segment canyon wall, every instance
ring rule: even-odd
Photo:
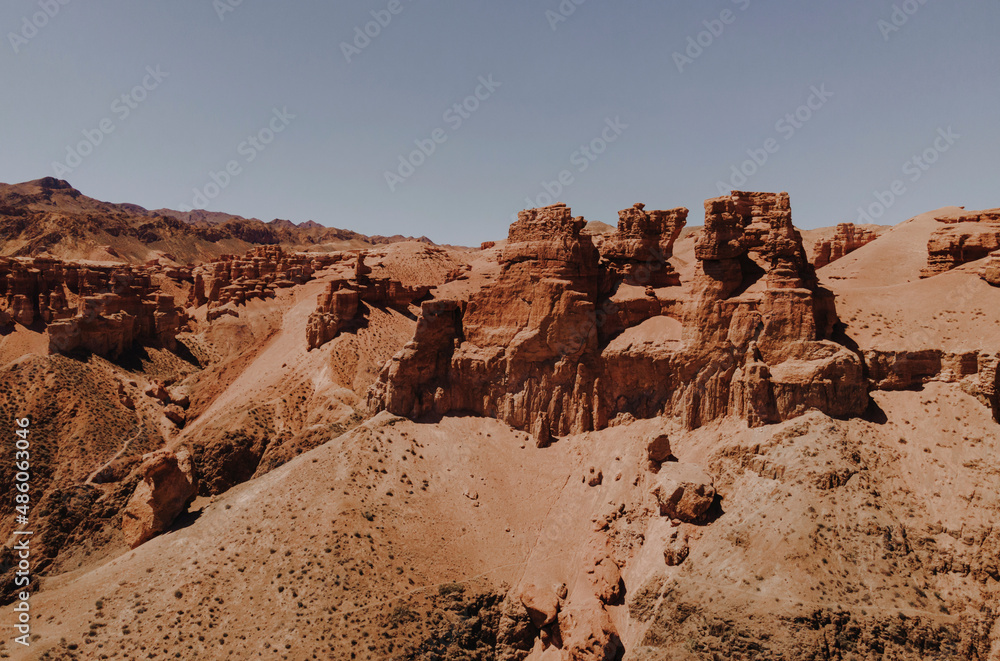
[[[553,437],[604,428],[622,416],[647,417],[674,415],[691,428],[732,413],[756,425],[790,419],[813,407],[835,416],[859,415],[869,402],[860,356],[830,339],[837,319],[831,294],[820,287],[792,222],[788,194],[735,192],[706,202],[705,226],[696,245],[695,279],[683,287],[668,261],[688,211],[647,211],[639,204],[621,213],[618,231],[602,243],[600,253],[582,229],[587,223],[561,204],[522,212],[510,230],[498,280],[467,302],[439,300],[424,303],[414,339],[388,363],[369,394],[369,407],[413,418],[463,411],[499,418],[517,429],[529,430],[541,446]]]
[[[145,267],[75,263],[50,258],[18,259],[0,259],[0,327],[15,324],[47,331],[50,352],[68,352],[80,349],[114,358],[138,343],[159,346],[171,349],[175,347],[177,333],[186,322],[186,314],[175,305],[172,297],[164,294],[152,283],[152,271]]]
[[[187,304],[196,308],[208,304],[210,317],[219,316],[211,312],[216,308],[244,305],[247,301],[274,298],[276,289],[289,288],[312,280],[315,272],[330,266],[343,258],[343,253],[286,253],[280,246],[257,246],[244,256],[224,255],[217,260],[193,269],[192,275],[193,287]]]

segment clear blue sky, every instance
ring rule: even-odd
[[[740,188],[791,192],[795,223],[808,228],[858,219],[858,208],[876,204],[875,191],[902,190],[879,220],[892,224],[929,209],[954,204],[977,208],[1000,206],[1000,39],[1000,2],[896,1],[898,30],[890,31],[894,1],[874,0],[809,3],[786,0],[722,0],[691,2],[584,0],[565,21],[556,22],[561,0],[401,0],[389,15],[390,0],[352,2],[237,0],[5,0],[0,11],[0,74],[4,91],[0,114],[0,181],[11,183],[58,174],[92,197],[154,208],[192,206],[195,188],[213,194],[206,208],[265,219],[310,220],[369,233],[426,235],[437,241],[470,244],[505,236],[511,214],[544,197],[543,182],[572,181],[556,196],[588,219],[616,223],[617,211],[641,200],[651,208],[690,207],[692,224],[701,224],[703,199],[715,196],[753,149],[768,159]],[[435,151],[391,190],[385,176],[417,147],[415,139]],[[348,59],[343,46],[373,19],[372,10],[392,20]],[[111,129],[79,162],[66,151],[102,131]],[[605,137],[615,139],[593,160],[577,150]],[[223,171],[232,160],[236,175],[216,189],[210,173]],[[262,151],[247,138],[281,127]],[[478,91],[483,100],[467,103],[475,111],[445,112]],[[707,45],[679,64],[692,39]],[[928,150],[935,163],[905,163]],[[957,138],[934,140],[950,127]],[[491,76],[500,87],[478,87]],[[808,120],[782,120],[797,111]],[[813,87],[832,96],[811,98]],[[146,67],[168,74],[159,80]]]

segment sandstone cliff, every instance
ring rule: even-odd
[[[102,356],[116,357],[139,343],[174,349],[177,335],[186,322],[186,314],[175,305],[172,297],[161,292],[152,280],[153,272],[146,267],[105,265],[71,262],[42,257],[33,259],[0,259],[0,326],[14,323],[47,331],[50,352],[70,352],[80,348]]]
[[[436,301],[425,303],[414,340],[388,363],[368,396],[371,408],[414,418],[463,410],[498,418],[518,429],[529,430],[541,446],[553,437],[605,428],[623,414],[636,417],[677,416],[690,428],[732,413],[756,425],[793,418],[814,407],[837,417],[861,414],[868,402],[860,357],[831,339],[837,319],[831,294],[819,286],[794,226],[787,194],[736,193],[706,202],[705,228],[696,247],[697,266],[694,281],[681,286],[668,260],[687,211],[646,212],[641,204],[622,212],[618,231],[605,240],[599,253],[589,236],[580,232],[587,223],[562,205],[522,212],[510,230],[498,280],[463,306],[460,302]]]

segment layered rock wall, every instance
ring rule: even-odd
[[[635,280],[635,264],[651,254],[669,255],[687,211],[646,212],[640,204],[622,213],[618,232],[606,239],[599,254],[590,237],[580,232],[586,223],[562,204],[523,212],[511,227],[497,282],[472,298],[463,310],[458,301],[425,303],[417,335],[385,368],[368,396],[372,408],[412,417],[463,410],[494,417],[533,434],[540,445],[552,437],[603,428],[623,413],[638,417],[675,415],[691,428],[731,413],[745,418],[755,425],[788,419],[815,407],[838,417],[862,413],[868,400],[861,359],[830,339],[836,319],[832,295],[819,287],[794,226],[787,194],[736,193],[706,202],[706,225],[696,246],[697,269],[693,281],[681,287],[672,268],[661,269],[668,276],[649,286],[648,299],[630,315],[619,314],[615,302]],[[681,327],[678,337],[637,344],[615,340],[645,322],[662,323]]]
[[[208,303],[210,309],[231,304],[242,305],[252,300],[260,300],[274,297],[276,289],[288,288],[311,281],[316,272],[344,259],[344,253],[311,254],[307,253],[287,253],[278,246],[267,245],[254,248],[242,257],[223,255],[220,259],[197,268],[192,272],[193,286],[188,304],[197,307]]]
[[[175,306],[173,298],[164,294],[153,284],[151,271],[147,267],[82,264],[47,258],[30,259],[0,259],[0,324],[17,323],[26,326],[39,325],[47,330],[50,352],[66,352],[82,349],[114,358],[138,343],[174,349],[178,331],[186,322],[185,313]]]
[[[926,278],[946,272],[967,263],[985,258],[991,253],[1000,249],[1000,210],[991,210],[936,219],[942,226],[933,233],[928,243],[928,266],[921,272],[921,277]]]
[[[814,247],[814,253],[812,259],[815,268],[818,269],[843,257],[877,239],[878,235],[877,231],[860,228],[852,223],[842,223],[837,225],[836,233],[832,238],[818,241]]]

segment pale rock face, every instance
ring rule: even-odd
[[[142,463],[138,469],[141,479],[123,513],[122,528],[126,543],[134,549],[167,529],[197,493],[197,483],[190,454],[185,449],[175,453],[168,450],[160,450],[144,456]]]

